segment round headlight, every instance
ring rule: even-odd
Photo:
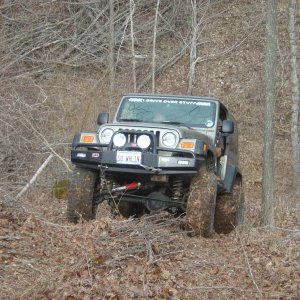
[[[151,143],[150,137],[147,135],[142,135],[138,137],[137,142],[138,146],[143,149],[145,149],[149,147]]]
[[[174,133],[168,132],[168,133],[164,134],[162,138],[162,142],[164,146],[168,147],[172,147],[175,146],[176,141],[176,137]]]
[[[126,142],[126,138],[124,134],[122,133],[116,133],[118,134],[114,135],[113,140],[114,145],[118,147],[120,147],[124,146]]]
[[[100,135],[100,141],[104,143],[105,144],[109,144],[111,140],[112,136],[114,132],[111,128],[107,128],[103,130]]]

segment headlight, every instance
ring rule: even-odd
[[[174,134],[170,132],[169,132],[165,134],[164,134],[162,138],[162,142],[164,146],[169,147],[174,147],[176,142],[176,138],[175,134]]]
[[[149,147],[151,142],[150,137],[147,135],[142,135],[138,137],[137,142],[138,146],[143,149],[145,149]]]
[[[126,142],[126,138],[124,134],[120,133],[116,133],[118,134],[114,135],[113,142],[115,146],[120,147],[124,146]]]
[[[100,141],[106,144],[109,144],[111,140],[112,136],[114,132],[111,128],[107,128],[103,130],[100,135]]]

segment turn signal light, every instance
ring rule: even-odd
[[[94,136],[81,136],[81,142],[88,143],[92,143],[94,140]]]
[[[194,148],[194,142],[181,142],[180,146],[182,147],[180,148],[186,149],[190,149]]]

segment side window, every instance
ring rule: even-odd
[[[226,137],[222,135],[222,126],[223,122],[227,117],[227,113],[225,109],[221,105],[217,123],[218,121],[217,126],[216,140],[217,156],[220,157],[224,155],[225,154],[226,142]]]
[[[222,107],[220,107],[220,109],[219,120],[223,121],[224,120],[228,117],[227,116],[226,110]]]

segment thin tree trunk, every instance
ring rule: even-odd
[[[115,43],[114,24],[114,0],[110,0],[109,5],[110,16],[109,25],[110,36],[109,37],[109,68],[110,92],[110,96],[111,100],[108,106],[110,109],[110,104],[112,101],[114,97],[115,91],[115,71],[114,52]]]
[[[135,6],[135,4],[133,0],[130,0],[130,23],[131,43],[132,61],[132,67],[133,85],[134,86],[133,89],[135,93],[137,91],[136,74],[136,67],[135,52],[134,39],[133,22],[133,17]]]
[[[152,63],[152,93],[155,93],[155,80],[156,58],[156,40],[157,26],[158,12],[159,8],[160,0],[157,0],[156,10],[155,15],[154,27],[153,40],[153,46]]]
[[[187,92],[190,96],[192,93],[192,91],[195,78],[195,69],[197,62],[197,38],[199,29],[199,25],[197,22],[197,2],[196,0],[192,0],[191,2],[192,10],[192,18],[191,25],[192,35],[190,49],[190,66],[188,82],[188,90]]]
[[[263,159],[263,175],[262,198],[262,212],[261,219],[262,225],[270,225],[273,223],[274,215],[274,199],[275,195],[274,190],[274,177],[275,161],[274,157],[275,141],[275,115],[276,93],[276,74],[277,40],[277,31],[276,27],[277,19],[277,0],[266,0],[267,6],[266,43],[266,57],[265,68],[266,84],[264,112],[264,136]]]
[[[290,46],[290,58],[291,76],[292,102],[291,127],[292,153],[293,179],[294,188],[299,196],[300,194],[300,150],[298,130],[299,122],[298,118],[299,112],[299,90],[297,70],[298,70],[297,61],[297,53],[296,34],[295,27],[296,5],[296,0],[289,0],[289,22],[288,27]]]

